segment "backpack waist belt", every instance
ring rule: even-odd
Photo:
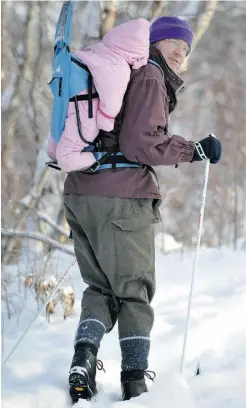
[[[101,170],[109,169],[122,168],[128,167],[129,168],[140,168],[144,166],[140,163],[136,162],[132,162],[126,159],[126,157],[120,152],[99,152],[91,151],[92,152],[95,157],[96,161],[90,168],[83,170],[77,170],[87,173],[93,173],[97,172]],[[53,168],[57,170],[61,170],[56,160],[51,160],[51,161],[44,163],[48,166]],[[90,150],[85,149],[84,151],[90,151]]]
[[[87,172],[93,172],[102,170],[106,169],[125,168],[125,167],[132,168],[137,168],[142,167],[141,163],[136,162],[132,162],[126,159],[126,157],[120,152],[99,152],[93,151],[93,154],[97,162],[93,165],[87,170],[84,171]]]

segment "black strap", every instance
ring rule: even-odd
[[[116,168],[116,164],[120,163],[133,164],[139,164],[140,167],[141,165],[141,163],[129,161],[124,155],[117,155],[117,152],[113,153],[113,155],[111,151],[111,157],[110,155],[107,159],[107,162],[104,161],[105,164],[112,164],[112,168]],[[100,162],[101,159],[97,161]],[[104,157],[105,156],[101,157],[104,158]],[[102,164],[101,162],[100,164]]]
[[[69,46],[65,44],[64,46],[67,50],[70,54],[70,47]],[[54,54],[55,54],[57,47],[57,43],[54,48]],[[75,61],[74,60],[74,62],[75,62]]]
[[[158,178],[156,173],[153,167],[152,167],[148,165],[143,165],[143,169],[144,167],[146,168],[153,174],[156,179],[158,188],[160,191],[160,188]]]
[[[90,71],[88,67],[81,62],[76,59],[75,58],[71,56],[71,61],[78,65],[79,67],[85,70],[89,73],[90,73]]]
[[[88,80],[88,114],[89,118],[93,118],[93,112],[92,99],[92,95],[93,79],[91,73],[89,73]]]
[[[115,170],[116,168],[117,158],[117,154],[116,152],[111,156],[112,164],[112,169]],[[110,164],[110,158],[108,163]]]
[[[78,65],[81,68],[88,72],[89,76],[88,74],[88,110],[89,118],[92,118],[93,116],[93,110],[92,101],[93,97],[92,96],[93,80],[92,75],[88,67],[81,62],[77,60],[73,57],[71,57],[71,61]]]
[[[80,118],[78,105],[77,96],[75,96],[74,99],[75,106],[76,112],[77,125],[78,129],[79,135],[82,141],[87,144],[94,146],[95,144],[95,143],[87,141],[83,136],[82,133],[81,127],[81,123]]]
[[[47,166],[55,169],[61,171],[61,169],[58,165],[57,160],[53,159],[55,160],[48,161],[50,162],[45,162],[45,166],[46,164]]]
[[[80,137],[83,142],[89,145],[95,146],[97,144],[94,142],[90,142],[85,139],[82,134],[81,124],[78,105],[78,101],[87,100],[88,100],[88,116],[90,119],[93,118],[93,102],[92,102],[94,98],[98,98],[99,96],[97,92],[94,93],[92,92],[93,88],[93,80],[92,75],[90,71],[87,66],[82,63],[71,56],[71,61],[78,65],[81,68],[88,72],[88,94],[86,95],[77,95],[71,98],[70,98],[69,102],[74,102],[75,104],[76,115],[78,131]]]
[[[97,92],[93,93],[92,92],[92,76],[90,71],[88,67],[78,60],[71,56],[71,61],[78,65],[81,68],[85,70],[89,74],[88,81],[88,94],[86,95],[77,95],[77,99],[78,101],[87,100],[90,98],[95,99],[93,98],[98,98],[99,96]],[[69,99],[70,103],[74,101],[74,97]]]
[[[86,95],[76,95],[77,101],[84,101],[88,100],[88,94],[84,94]],[[92,99],[99,98],[99,96],[97,92],[93,93],[92,94]],[[69,102],[75,102],[75,97],[73,97],[69,99]]]
[[[98,160],[89,168],[85,170],[83,170],[83,172],[88,173],[93,173],[97,171],[99,169],[100,165],[104,164],[108,164],[108,159],[111,157],[112,153],[113,152],[108,152],[104,155]]]

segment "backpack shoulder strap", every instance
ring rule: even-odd
[[[151,59],[148,59],[148,63],[149,63],[156,66],[160,69],[161,73],[162,73],[163,79],[165,78],[163,69],[161,67],[158,63]]]

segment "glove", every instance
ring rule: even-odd
[[[220,141],[216,138],[210,135],[197,143],[196,142],[194,154],[192,159],[191,162],[198,161],[200,161],[204,159],[210,159],[210,164],[214,164],[218,163],[221,158],[222,152],[222,147]]]

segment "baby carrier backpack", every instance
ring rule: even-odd
[[[50,126],[50,134],[55,145],[58,145],[63,133],[65,127],[69,105],[70,103],[74,103],[75,111],[74,119],[76,121],[78,132],[84,147],[81,151],[81,161],[83,164],[83,153],[90,153],[92,157],[89,168],[85,162],[79,171],[90,173],[105,169],[121,167],[143,167],[142,163],[130,161],[119,151],[118,138],[124,111],[124,101],[120,112],[115,120],[115,129],[111,132],[100,130],[94,140],[90,141],[85,139],[81,128],[81,123],[79,111],[79,105],[80,101],[88,101],[88,118],[93,118],[93,99],[100,98],[93,85],[93,78],[89,69],[78,57],[72,54],[70,50],[71,34],[74,0],[64,2],[57,23],[54,44],[54,53],[52,78],[48,85],[53,93],[53,101]],[[59,162],[54,158],[45,164],[60,171]],[[148,60],[148,62],[158,66],[161,71],[161,67],[153,61]]]

